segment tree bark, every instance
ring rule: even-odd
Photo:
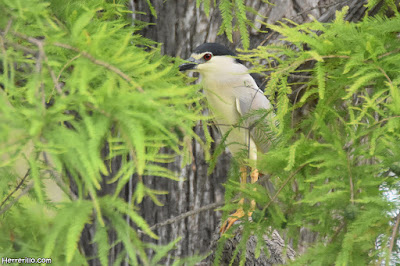
[[[168,191],[168,195],[158,197],[165,206],[157,206],[147,197],[140,206],[140,213],[150,225],[155,225],[155,232],[159,237],[158,244],[165,244],[181,236],[182,238],[177,247],[164,262],[166,266],[172,264],[175,258],[201,254],[214,250],[216,241],[219,237],[218,230],[222,212],[210,209],[200,212],[194,211],[205,206],[216,207],[210,204],[223,202],[224,190],[223,184],[226,180],[228,174],[231,156],[227,150],[219,158],[215,169],[211,175],[207,175],[208,166],[201,145],[195,141],[192,141],[193,160],[191,164],[181,168],[182,159],[178,158],[172,163],[166,166],[186,181],[175,181],[157,177],[148,176],[144,178],[144,183],[152,189]],[[201,9],[196,8],[196,0],[181,1],[177,0],[159,1],[151,1],[157,13],[157,18],[150,15],[150,10],[146,2],[142,0],[131,0],[130,4],[132,11],[146,12],[146,15],[136,13],[132,15],[135,19],[156,24],[145,27],[141,33],[145,37],[162,43],[162,53],[187,59],[195,47],[205,42],[217,42],[225,45],[233,50],[241,47],[239,34],[234,31],[232,44],[224,35],[217,35],[221,20],[219,10],[213,6],[208,17]],[[248,17],[258,29],[269,33],[262,33],[254,29],[250,31],[250,48],[268,44],[280,42],[278,33],[270,32],[259,20],[272,24],[285,18],[291,19],[297,23],[303,23],[311,20],[310,15],[322,22],[328,22],[334,19],[336,10],[340,10],[347,4],[350,8],[346,19],[350,21],[357,21],[364,15],[366,0],[303,0],[278,0],[270,1],[273,5],[269,5],[260,0],[247,0],[246,5],[252,7],[267,19],[252,14]],[[247,246],[246,265],[264,265],[285,264],[287,260],[294,258],[295,253],[275,230],[271,238],[264,239],[269,249],[269,255],[262,254],[257,260],[254,256],[255,238],[251,238]],[[232,252],[241,236],[239,228],[234,238],[227,242],[224,251],[222,265],[228,264],[232,257]],[[299,246],[293,248],[302,253],[315,239],[315,234],[304,229],[300,234]],[[125,195],[128,201],[135,185],[135,177],[132,177],[130,185],[126,187]],[[202,263],[207,266],[213,259],[212,255]],[[211,135],[218,141],[219,137],[218,133],[212,130]],[[201,126],[197,126],[195,131],[201,135]],[[179,216],[190,211],[196,214]],[[116,246],[113,252],[117,254],[120,247]],[[143,240],[151,240],[143,236]]]
[[[290,260],[294,260],[296,253],[282,238],[275,229],[268,237],[267,234],[263,236],[263,240],[268,250],[267,252],[261,251],[260,256],[256,256],[257,236],[251,235],[246,244],[245,262],[245,266],[261,265],[264,266],[288,264],[286,263]],[[241,256],[241,251],[233,259],[233,254],[236,248],[239,244],[242,238],[243,227],[239,226],[235,233],[235,236],[227,240],[224,244],[221,260],[219,261],[219,265],[228,265],[232,262],[233,265],[239,265]],[[204,260],[201,265],[212,265],[215,259],[217,246],[220,238],[220,235],[217,229],[210,243],[211,250],[213,251],[211,255]]]

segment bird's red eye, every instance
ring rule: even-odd
[[[206,55],[205,53],[203,57],[204,59],[204,60],[208,61],[212,58],[212,54],[210,53],[206,53]]]

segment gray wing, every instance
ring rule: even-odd
[[[236,108],[240,115],[241,116],[243,125],[250,130],[250,134],[257,146],[257,149],[263,152],[267,152],[270,145],[274,138],[274,134],[272,128],[272,119],[274,115],[272,105],[262,91],[257,86],[255,82],[251,84],[240,87],[240,93],[235,93],[236,99]]]

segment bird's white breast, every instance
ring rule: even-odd
[[[204,91],[210,107],[214,116],[215,122],[223,136],[229,131],[226,141],[228,149],[234,154],[244,149],[248,149],[251,141],[249,137],[249,131],[242,126],[238,126],[240,119],[240,115],[237,104],[237,99],[242,99],[250,102],[253,94],[254,97],[254,90],[258,88],[254,80],[247,72],[247,68],[240,64],[233,64],[229,62],[228,67],[221,67],[219,66],[214,68],[209,66],[206,73],[202,73]]]

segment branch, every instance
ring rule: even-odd
[[[52,69],[49,64],[48,59],[44,50],[44,45],[45,45],[44,41],[39,39],[28,36],[21,33],[15,32],[12,33],[12,34],[29,42],[37,46],[39,50],[38,60],[36,64],[36,68],[38,73],[40,73],[42,68],[41,61],[44,60],[46,64],[55,87],[60,95],[62,95],[62,91],[60,86],[57,81],[56,77],[53,70]],[[44,84],[42,83],[41,87]]]
[[[0,215],[1,215],[9,209],[23,196],[28,193],[31,188],[33,187],[34,183],[33,181],[15,198],[15,199],[5,206],[3,207],[5,208],[0,209]]]
[[[50,66],[49,64],[47,55],[44,52],[44,48],[43,51],[43,57],[49,71],[51,77],[54,84],[54,86],[59,94],[63,96],[64,95],[60,86],[60,83],[58,82],[58,78],[56,78],[56,77],[53,70]]]
[[[5,30],[2,35],[5,36],[6,36],[11,27],[13,20],[12,22],[12,18],[10,19],[9,19],[7,24]]]
[[[344,3],[348,2],[348,0],[343,0],[341,1],[336,2],[329,4],[321,5],[317,5],[314,7],[312,7],[296,14],[296,16],[294,16],[290,19],[296,18],[315,9],[323,8],[327,8],[338,5]]]
[[[399,213],[396,218],[396,222],[394,228],[393,226],[393,230],[391,238],[389,250],[388,255],[388,259],[390,258],[390,254],[391,254],[393,249],[396,237],[400,222],[400,213]],[[387,265],[389,265],[389,261],[387,261]]]
[[[289,21],[301,16],[305,13],[307,13],[313,10],[321,8],[327,8],[344,3],[348,2],[348,0],[343,0],[341,1],[336,2],[329,4],[321,5],[317,5],[315,6],[300,12],[293,16],[288,19]],[[273,32],[272,32],[261,42],[259,46],[263,46],[274,34],[280,35],[280,33],[275,31]]]
[[[399,48],[397,49],[396,49],[392,51],[388,52],[377,57],[379,59],[380,59],[386,56],[396,53],[400,52],[400,48]]]
[[[311,57],[305,59],[293,62],[292,64],[280,70],[275,72],[275,73],[279,73],[288,71],[289,69],[289,73],[291,72],[290,69],[295,69],[306,62],[310,61],[314,61],[318,60],[313,57]],[[321,55],[323,56],[319,56],[323,59],[336,58],[340,58],[349,59],[352,57],[345,55]]]
[[[275,194],[271,199],[266,205],[263,209],[263,212],[267,211],[266,210],[278,196],[283,189],[292,178],[302,169],[307,165],[309,164],[307,163],[305,163],[295,170],[284,182]]]
[[[391,119],[396,118],[400,118],[400,116],[392,116],[390,117],[384,118],[374,123],[371,127],[378,125]]]
[[[335,232],[332,237],[328,242],[329,243],[333,243],[336,238],[339,234],[345,227],[346,226],[346,222],[343,222],[335,231]]]
[[[166,220],[166,221],[158,223],[150,227],[151,230],[157,229],[157,228],[165,226],[169,224],[171,224],[184,219],[193,215],[199,214],[201,212],[206,211],[220,207],[224,205],[224,201],[218,201],[220,202],[213,203],[199,208],[179,215],[175,217]]]
[[[20,50],[24,52],[26,54],[30,54],[34,56],[37,56],[38,51],[34,50],[24,46],[17,43],[12,42],[6,39],[4,39],[4,41],[7,46],[11,46],[18,50]]]
[[[206,205],[197,209],[183,213],[177,216],[166,220],[162,222],[156,224],[150,227],[150,230],[154,230],[161,227],[177,222],[193,215],[199,214],[201,212],[206,211],[220,207],[224,205],[224,201],[221,201]],[[140,230],[137,232],[140,234],[144,233]]]
[[[52,44],[54,45],[65,49],[71,50],[83,55],[83,56],[87,58],[94,63],[98,65],[102,66],[111,71],[117,74],[125,80],[132,85],[133,85],[133,80],[126,74],[116,67],[108,63],[95,58],[90,54],[84,51],[82,51],[75,47],[62,43],[56,42]],[[144,92],[142,88],[140,87],[136,87],[139,92]]]
[[[14,193],[19,190],[19,189],[23,184],[28,176],[29,176],[30,170],[29,168],[28,170],[24,176],[19,183],[12,192],[8,195],[7,196],[2,202],[0,205],[0,211],[3,206]],[[1,211],[0,214],[2,213]]]
[[[295,259],[296,253],[287,242],[286,244],[284,240],[280,235],[277,230],[270,230],[273,232],[266,233],[260,238],[255,235],[250,235],[245,243],[243,238],[244,226],[240,225],[233,234],[233,236],[227,239],[221,236],[217,230],[213,235],[212,240],[210,244],[210,248],[203,254],[212,253],[202,262],[205,264],[198,264],[201,265],[211,265],[215,264],[220,265],[240,265],[240,260],[243,251],[245,254],[245,262],[243,265],[265,266],[280,265],[286,264]],[[216,261],[217,250],[222,247],[220,246],[223,245],[220,255],[220,260]],[[261,249],[259,256],[255,256],[258,246],[267,247]]]
[[[47,171],[48,171],[51,176],[53,176],[54,179],[56,183],[61,189],[65,194],[69,196],[70,200],[77,200],[78,198],[70,189],[70,188],[65,186],[65,182],[62,179],[60,175],[58,172],[52,169],[51,164],[49,160],[46,152],[43,152],[43,156],[45,163],[49,168]]]
[[[125,73],[116,67],[108,63],[101,60],[97,59],[86,51],[82,51],[77,48],[70,45],[58,42],[54,42],[52,45],[66,49],[74,51],[78,53],[87,58],[94,63],[103,67],[115,73],[125,80],[130,84],[133,85],[133,80]],[[39,50],[42,49],[45,44],[45,41],[32,37],[26,35],[18,32],[13,32],[12,34],[29,42],[38,46]],[[61,89],[56,81],[57,79],[53,72],[49,67],[51,77],[55,83],[55,86],[60,93]],[[136,86],[136,89],[140,92],[144,92],[142,88]],[[48,61],[46,57],[43,58],[48,65]],[[0,31],[1,34],[4,34],[4,32]]]
[[[56,84],[59,84],[59,80],[61,76],[61,75],[63,72],[67,67],[68,66],[75,60],[80,57],[80,54],[77,55],[71,59],[63,66],[58,75],[56,79],[55,80],[55,86],[53,88],[52,93],[52,95],[55,88],[56,88]],[[51,95],[49,99],[53,96]]]
[[[352,174],[350,164],[350,157],[348,153],[347,154],[347,168],[349,175],[350,191],[350,200],[352,205],[354,205],[354,186]]]
[[[293,74],[289,74],[290,77],[298,79],[296,78],[305,78],[310,79],[308,78],[313,78],[313,76],[309,75],[303,75]]]
[[[390,84],[390,85],[394,85],[392,83],[392,81],[385,71],[379,66],[378,67],[378,68],[388,81]]]

